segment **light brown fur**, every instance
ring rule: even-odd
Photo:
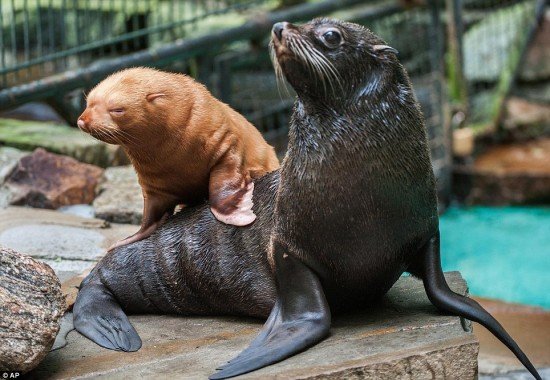
[[[192,205],[209,198],[214,216],[228,224],[243,225],[251,223],[255,217],[251,209],[252,180],[278,168],[279,163],[273,148],[267,144],[258,130],[241,115],[225,104],[214,98],[204,86],[185,75],[164,72],[149,68],[132,68],[111,75],[95,87],[87,96],[87,107],[78,120],[79,128],[103,141],[123,146],[137,172],[144,198],[144,214],[141,229],[137,234],[120,242],[117,246],[148,237],[179,204]]]

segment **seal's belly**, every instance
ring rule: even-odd
[[[294,212],[307,217],[289,218],[278,226],[277,234],[293,248],[293,253],[317,273],[331,303],[353,304],[382,296],[408,267],[437,224],[432,208],[419,200],[419,196],[409,189],[396,189],[389,194],[403,194],[400,198],[370,193],[348,198],[343,194],[328,201],[339,202],[339,207],[326,207],[327,195],[323,198],[319,197],[319,204],[310,204],[298,211],[295,207]],[[424,197],[429,202],[433,201]]]

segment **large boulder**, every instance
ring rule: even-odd
[[[4,186],[10,190],[11,194],[10,205],[26,205],[39,208],[55,209],[65,205],[90,203],[94,200],[96,187],[103,172],[101,168],[91,165],[81,163],[72,158],[51,153],[39,148],[30,155],[22,158],[6,180]]]
[[[29,371],[39,364],[49,351],[52,346],[59,329],[60,321],[66,306],[59,281],[53,270],[46,264],[36,261],[30,257],[0,246],[0,371],[18,371],[25,372]]]

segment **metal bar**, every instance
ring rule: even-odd
[[[23,5],[23,26],[24,48],[24,54],[25,60],[29,60],[30,59],[29,32],[29,23],[28,4],[28,0],[24,0]]]
[[[15,29],[17,24],[16,20],[17,22],[15,11],[15,5],[14,0],[12,0],[11,3],[11,9],[12,21],[13,19],[11,26],[11,47],[12,55],[13,59],[16,59],[17,55],[16,31]],[[15,77],[19,80],[19,76],[18,73],[15,73]]]
[[[48,25],[49,45],[49,51],[50,53],[54,51],[55,50],[54,39],[55,39],[54,34],[54,26],[53,9],[52,4],[53,0],[49,0],[48,13]]]
[[[462,13],[463,5],[462,0],[446,0],[446,5],[448,18],[447,29],[448,38],[450,63],[448,68],[451,73],[451,82],[450,84],[452,100],[456,102],[467,115],[469,106],[468,101],[468,90],[466,81],[463,70],[462,38],[463,32],[463,24]]]
[[[0,1],[0,61],[1,67],[5,67],[6,65],[6,61],[5,56],[7,49],[5,45],[4,38],[4,34],[3,29],[4,31],[3,12],[2,4]],[[0,74],[2,79],[1,84],[2,88],[6,86],[6,74]]]
[[[62,21],[62,25],[60,29],[60,36],[61,50],[63,51],[67,49],[67,35],[66,31],[67,19],[66,19],[68,7],[67,4],[67,0],[62,0],[62,4],[61,8],[63,16]],[[64,58],[62,62],[63,68],[67,68],[67,62],[66,57],[62,57]],[[77,24],[76,28],[77,28],[77,33],[79,32],[79,28]],[[73,4],[73,12],[75,7]]]
[[[95,65],[67,72],[8,89],[0,91],[0,110],[7,109],[39,98],[50,97],[60,92],[82,87],[90,87],[109,74],[126,67],[150,64],[159,67],[163,67],[176,59],[180,60],[199,55],[217,46],[222,46],[227,43],[252,37],[262,33],[268,33],[275,22],[286,20],[292,22],[305,20],[335,11],[343,7],[359,4],[364,0],[327,0],[317,3],[307,3],[290,8],[270,13],[261,18],[257,17],[246,22],[241,26],[214,32],[208,35],[190,39],[182,40],[150,50],[137,52],[124,57],[102,61],[100,65]],[[396,3],[374,6],[368,10],[353,16],[354,20],[363,19],[371,19],[402,10],[400,6]]]
[[[36,53],[39,57],[43,55],[43,49],[42,28],[42,24],[41,5],[40,0],[36,0],[36,8],[37,16],[36,14],[37,34],[37,48]],[[43,69],[42,67],[42,72],[40,73],[43,73]]]

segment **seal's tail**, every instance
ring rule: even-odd
[[[536,379],[541,380],[540,376],[526,355],[495,318],[490,315],[485,309],[474,300],[453,292],[449,287],[444,277],[440,261],[439,232],[422,248],[422,255],[419,257],[420,261],[413,266],[410,271],[413,275],[420,277],[423,281],[426,292],[430,301],[439,309],[446,312],[464,317],[470,320],[480,323],[485,327],[512,351],[520,361]]]

